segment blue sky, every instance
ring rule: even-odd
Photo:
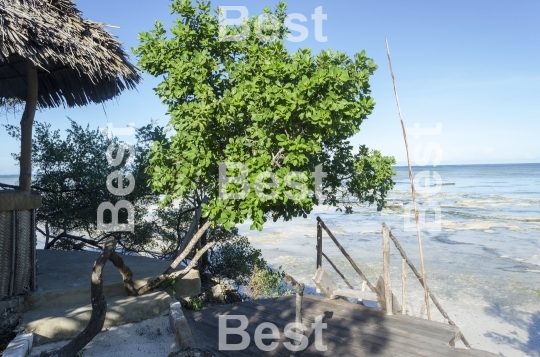
[[[388,67],[384,38],[388,37],[403,115],[407,128],[416,124],[427,128],[442,124],[441,134],[416,139],[409,134],[411,153],[421,143],[420,157],[427,143],[433,142],[441,148],[441,164],[505,163],[540,162],[540,22],[540,4],[539,0],[503,1],[499,0],[453,1],[420,0],[416,1],[310,1],[290,0],[288,13],[301,13],[309,20],[304,23],[310,34],[304,42],[286,42],[291,52],[301,47],[311,47],[314,52],[329,48],[352,54],[365,50],[379,67],[371,81],[372,95],[377,103],[374,112],[362,125],[360,133],[351,140],[356,144],[364,144],[396,157],[398,164],[406,164],[405,150]],[[67,115],[82,125],[90,124],[94,128],[107,126],[107,122],[122,128],[132,121],[137,126],[147,124],[152,117],[164,126],[167,122],[166,109],[152,91],[159,81],[146,75],[136,91],[129,91],[107,104],[66,109],[62,108],[44,110],[36,115],[36,120],[50,122],[54,128],[65,129],[68,125]],[[85,18],[118,26],[108,30],[123,41],[127,50],[137,45],[137,36],[140,31],[150,30],[157,19],[169,25],[173,17],[168,13],[169,0],[142,1],[112,0],[77,0],[77,4]],[[0,133],[0,174],[18,173],[18,168],[9,153],[19,151],[19,144],[1,128]],[[246,6],[250,16],[259,14],[265,5],[274,6],[278,1],[242,0],[212,1],[212,6]],[[317,42],[312,15],[319,5],[328,18],[323,21],[322,34],[328,38],[326,42]],[[0,123],[18,123],[21,118],[1,117]]]

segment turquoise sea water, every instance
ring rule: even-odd
[[[540,164],[518,164],[514,165],[476,165],[425,167],[413,167],[414,174],[424,170],[437,171],[443,182],[439,192],[433,195],[422,194],[417,185],[419,207],[428,200],[440,207],[440,230],[430,226],[422,230],[423,243],[426,266],[435,275],[447,278],[449,274],[467,274],[484,280],[490,300],[503,302],[509,298],[504,289],[494,294],[489,287],[489,281],[493,282],[499,278],[520,280],[525,277],[519,274],[528,273],[524,283],[530,285],[530,294],[511,297],[515,299],[533,301],[535,291],[540,288]],[[246,223],[241,230],[277,264],[287,266],[285,257],[297,257],[311,262],[308,268],[312,270],[315,253],[315,217],[320,216],[341,242],[358,260],[367,264],[378,264],[381,257],[381,223],[385,222],[404,246],[411,258],[418,259],[417,237],[412,212],[406,213],[411,206],[410,184],[407,167],[396,167],[395,187],[388,197],[389,207],[378,213],[375,207],[359,206],[355,213],[347,215],[328,207],[318,207],[305,219],[295,219],[289,222],[268,222],[262,232],[249,231]],[[337,258],[341,259],[339,253],[327,238],[324,247]],[[426,214],[426,222],[433,222],[436,217],[430,205]],[[409,220],[413,226],[405,225]]]
[[[540,347],[540,164],[466,165],[427,167],[413,167],[414,174],[424,170],[437,171],[443,183],[438,193],[431,195],[418,193],[418,205],[430,201],[440,208],[440,230],[426,225],[421,233],[428,284],[459,325],[470,334],[477,333],[477,328],[486,329],[477,339],[482,346],[498,353],[495,343],[510,348],[507,356],[539,355]],[[314,285],[311,279],[315,272],[316,258],[316,217],[320,216],[354,260],[373,283],[382,272],[382,222],[389,226],[419,270],[420,266],[418,241],[412,212],[406,213],[411,203],[411,190],[407,167],[396,167],[395,187],[388,197],[389,207],[378,213],[375,207],[360,206],[353,214],[347,215],[328,207],[317,207],[306,219],[300,218],[287,222],[268,222],[262,232],[250,231],[247,223],[239,228],[275,267],[279,266],[305,284],[313,293]],[[360,288],[361,280],[328,237],[323,233],[323,249],[356,288]],[[407,270],[407,313],[418,316],[422,303],[422,289],[410,270]],[[401,257],[391,244],[392,285],[401,298]],[[435,209],[428,208],[425,220],[435,226]],[[337,282],[344,286],[338,276],[325,261],[324,266]],[[510,326],[502,333],[497,333],[493,322]],[[413,226],[404,225],[410,220]]]

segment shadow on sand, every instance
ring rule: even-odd
[[[500,318],[518,328],[525,330],[528,334],[528,338],[525,342],[521,339],[493,332],[488,332],[483,335],[500,344],[505,344],[523,352],[532,357],[540,357],[540,310],[532,314],[517,310],[513,308],[504,308],[497,304],[494,304],[484,309],[484,310],[488,315]]]

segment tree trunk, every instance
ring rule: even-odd
[[[76,357],[79,352],[100,332],[104,325],[107,309],[107,304],[103,292],[102,271],[112,252],[114,252],[117,242],[114,237],[109,237],[104,244],[103,250],[94,265],[91,277],[91,293],[92,311],[90,321],[84,330],[71,341],[60,349],[49,351],[45,351],[40,354],[40,357]]]
[[[200,274],[204,273],[207,268],[209,264],[208,251],[206,251],[201,257],[198,263],[198,269],[200,273]],[[200,244],[201,248],[207,245],[208,241],[207,239],[208,235],[208,230],[206,230],[203,234],[200,240]],[[206,218],[200,218],[199,225],[199,229],[203,227],[209,219],[205,217]]]
[[[37,105],[38,93],[38,85],[37,68],[31,60],[27,59],[26,60],[27,93],[25,104],[25,108],[20,122],[21,128],[21,145],[20,166],[19,189],[25,191],[30,192],[31,180],[31,171],[32,167],[31,162],[32,138],[32,129]]]

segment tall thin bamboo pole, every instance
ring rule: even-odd
[[[427,310],[428,319],[431,320],[430,308],[425,269],[423,253],[422,242],[420,231],[417,207],[416,202],[416,197],[413,177],[410,159],[409,150],[407,139],[405,126],[403,121],[397,90],[395,79],[393,72],[391,60],[389,47],[387,38],[385,38],[387,53],[389,64],[397,106],[402,129],[405,145],[408,164],[408,171],[411,184],[412,200],[413,200],[414,210],[418,240],[421,264],[422,274],[422,279],[424,283],[424,294],[425,302]]]

